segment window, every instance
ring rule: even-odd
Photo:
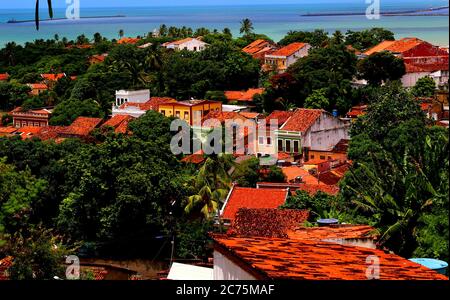
[[[194,51],[197,51],[197,47],[194,47]]]
[[[314,159],[314,155],[311,155],[311,159]]]
[[[325,160],[325,156],[320,156],[321,161],[322,160]]]
[[[259,137],[259,145],[264,145],[264,137]]]
[[[175,115],[176,115],[177,118],[180,118],[180,111],[176,111]]]
[[[185,120],[189,120],[189,112],[184,112],[184,118]]]
[[[271,137],[267,137],[267,145],[271,145],[272,143]]]
[[[279,139],[281,140],[278,140],[278,151],[281,152],[283,151],[283,140]]]
[[[294,141],[294,153],[299,153],[300,152],[299,149],[299,141]]]
[[[286,145],[285,149],[286,147],[286,152],[289,152],[287,153],[291,152],[291,141],[290,140],[286,140]]]
[[[166,111],[165,110],[161,110],[161,114],[165,116],[166,115]]]

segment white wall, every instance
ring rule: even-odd
[[[145,114],[147,112],[143,110],[141,110],[137,107],[132,106],[128,106],[127,108],[121,109],[117,107],[113,107],[112,112],[112,116],[121,115],[128,115],[133,117],[138,118]]]
[[[175,45],[174,47],[169,45],[168,48],[173,48],[178,50],[182,50],[186,48],[186,50],[191,51],[200,51],[204,50],[207,44],[201,41],[196,39],[193,39],[189,41],[181,44],[179,45]]]
[[[233,262],[221,253],[216,250],[214,252],[214,263],[213,276],[214,280],[257,280],[254,276],[250,274]]]
[[[300,58],[307,56],[311,47],[308,43],[307,45],[302,48],[291,56],[287,57],[287,67],[288,67],[293,64]]]
[[[126,102],[145,103],[149,101],[150,99],[150,90],[140,90],[134,91],[118,90],[120,91],[116,91],[116,106],[119,106]]]
[[[415,73],[408,73],[404,75],[401,79],[401,80],[403,87],[412,87],[416,84],[417,80],[423,77],[429,76],[431,74],[428,72],[417,72]]]
[[[345,139],[349,139],[349,125],[339,119],[334,117],[327,113],[323,113],[320,117],[306,133],[303,137],[302,142],[302,147],[308,147],[312,150],[324,151],[328,151],[332,149],[340,140]]]

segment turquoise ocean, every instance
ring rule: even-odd
[[[302,14],[315,13],[347,12],[358,13],[366,11],[366,5],[364,0],[349,3],[336,1],[332,4],[306,2],[299,0],[299,4],[244,5],[213,6],[215,5],[192,6],[104,8],[81,7],[81,17],[113,16],[120,15],[125,16],[118,18],[93,18],[74,20],[59,20],[47,22],[42,22],[40,31],[36,31],[33,22],[8,24],[8,20],[34,20],[34,9],[2,9],[0,3],[0,46],[12,41],[22,44],[37,39],[53,38],[55,34],[72,39],[81,34],[91,37],[97,32],[109,38],[118,38],[118,33],[120,29],[124,30],[126,36],[145,35],[164,23],[169,26],[185,26],[194,28],[203,27],[222,30],[225,26],[230,28],[235,36],[239,34],[240,21],[244,18],[249,18],[253,21],[256,32],[266,34],[276,41],[280,39],[290,30],[312,30],[320,28],[332,33],[336,30],[360,30],[373,27],[384,27],[393,31],[397,38],[414,36],[442,46],[449,46],[449,16],[382,16],[377,20],[368,20],[364,15],[342,16],[322,16],[318,17],[302,16]],[[381,0],[381,11],[397,11],[421,9],[448,5],[448,1],[440,0],[426,0],[419,3],[415,2],[391,0]],[[65,18],[65,8],[55,8],[55,18]],[[47,10],[42,9],[41,18],[48,18]]]

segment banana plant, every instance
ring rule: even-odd
[[[35,20],[36,30],[39,30],[40,21],[39,12],[39,0],[36,0],[35,16]],[[47,0],[48,6],[49,17],[52,19],[53,17],[52,0]]]

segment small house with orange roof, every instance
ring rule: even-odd
[[[332,150],[342,139],[349,139],[349,124],[332,115],[324,110],[316,109],[297,109],[276,132],[277,140],[277,148],[278,152],[282,152],[307,155],[307,151],[311,150],[324,151]]]
[[[265,89],[263,88],[252,88],[246,91],[225,91],[225,96],[229,104],[230,103],[235,103],[239,105],[247,105],[252,104],[253,100],[256,95],[260,95],[264,93]]]
[[[107,53],[103,53],[105,54],[93,55],[89,57],[89,61],[90,65],[98,64],[104,62],[106,58],[108,55]]]
[[[36,96],[42,93],[43,92],[47,91],[49,88],[47,84],[43,83],[32,83],[26,85],[31,89],[30,94],[34,96]]]
[[[179,50],[185,50],[189,51],[198,52],[202,51],[209,45],[197,38],[188,37],[188,38],[183,39],[171,42],[164,43],[163,46],[164,47],[168,49]]]
[[[18,107],[9,113],[13,119],[13,127],[18,128],[29,126],[40,127],[48,126],[49,120],[53,110],[45,108],[30,110],[23,110],[22,107]]]
[[[375,53],[386,51],[391,53],[404,60],[406,69],[406,73],[401,80],[404,87],[411,87],[415,85],[418,79],[427,76],[432,77],[435,81],[437,86],[447,83],[449,79],[449,53],[440,47],[436,46],[417,38],[406,37],[399,40],[389,41],[384,41],[363,53],[365,56],[369,56]]]
[[[264,62],[265,55],[270,53],[278,49],[278,47],[272,42],[262,39],[258,39],[248,45],[242,49],[242,51],[250,55],[254,58]]]
[[[281,73],[285,71],[289,66],[293,64],[299,59],[308,55],[310,48],[311,50],[311,45],[307,43],[302,43],[296,42],[288,45],[278,50],[276,50],[265,55],[265,64],[264,69],[273,69],[277,70]]]

